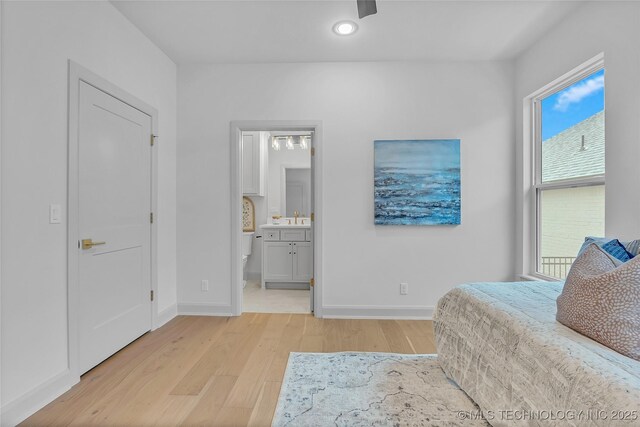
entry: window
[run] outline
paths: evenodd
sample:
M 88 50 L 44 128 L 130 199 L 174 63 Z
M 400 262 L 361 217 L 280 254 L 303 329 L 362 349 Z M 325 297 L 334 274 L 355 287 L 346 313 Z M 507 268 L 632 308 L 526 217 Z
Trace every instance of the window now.
M 605 121 L 604 114 L 605 72 L 601 61 L 555 85 L 533 99 L 534 124 L 533 139 L 535 145 L 534 168 L 534 190 L 536 219 L 535 228 L 535 240 L 536 273 L 551 278 L 564 279 L 586 236 L 604 236 L 605 228 Z

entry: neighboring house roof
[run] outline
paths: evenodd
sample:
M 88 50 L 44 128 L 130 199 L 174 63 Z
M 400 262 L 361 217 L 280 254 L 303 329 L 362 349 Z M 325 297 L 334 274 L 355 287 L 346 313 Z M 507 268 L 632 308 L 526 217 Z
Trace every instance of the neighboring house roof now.
M 542 178 L 543 182 L 605 174 L 605 153 L 604 110 L 581 122 L 542 142 Z M 582 139 L 584 135 L 584 149 L 582 145 Z

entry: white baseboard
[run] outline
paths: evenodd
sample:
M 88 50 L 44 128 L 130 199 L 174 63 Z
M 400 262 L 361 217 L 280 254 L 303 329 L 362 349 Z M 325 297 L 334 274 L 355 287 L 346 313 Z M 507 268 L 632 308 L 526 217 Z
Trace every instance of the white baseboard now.
M 227 305 L 207 303 L 178 303 L 177 310 L 178 315 L 190 315 L 213 316 L 232 316 L 232 309 L 231 305 Z
M 0 413 L 0 425 L 5 426 L 15 426 L 48 404 L 67 391 L 74 385 L 79 382 L 80 378 L 73 376 L 69 370 L 66 370 L 21 396 L 2 406 Z
M 409 320 L 432 320 L 434 307 L 426 306 L 347 306 L 337 305 L 331 306 L 324 305 L 322 308 L 322 318 L 352 319 L 386 319 Z
M 160 328 L 162 326 L 167 323 L 178 315 L 177 304 L 174 304 L 159 312 L 156 321 L 156 325 L 154 325 L 154 329 Z

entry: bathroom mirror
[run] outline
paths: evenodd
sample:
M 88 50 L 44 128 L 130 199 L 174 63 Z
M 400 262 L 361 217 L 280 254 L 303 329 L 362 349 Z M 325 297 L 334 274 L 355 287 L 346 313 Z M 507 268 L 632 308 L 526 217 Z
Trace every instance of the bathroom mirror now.
M 311 178 L 310 167 L 283 167 L 282 174 L 282 184 L 281 211 L 287 217 L 294 217 L 296 210 L 299 217 L 308 217 L 310 210 Z
M 311 210 L 311 136 L 307 131 L 290 132 L 271 132 L 268 156 L 268 188 L 266 200 L 267 208 L 262 211 L 266 214 L 266 222 L 271 223 L 273 218 L 281 217 L 292 218 L 297 210 L 299 218 L 308 218 Z

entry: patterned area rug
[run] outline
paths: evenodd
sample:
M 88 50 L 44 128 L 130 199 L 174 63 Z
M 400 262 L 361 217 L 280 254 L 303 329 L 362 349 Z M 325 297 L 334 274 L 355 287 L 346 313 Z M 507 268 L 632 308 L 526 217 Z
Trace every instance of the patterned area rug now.
M 448 379 L 438 364 L 436 355 L 408 355 L 381 353 L 346 352 L 342 353 L 291 353 L 272 425 L 277 427 L 294 426 L 488 426 L 486 422 L 478 418 L 479 409 L 467 395 L 453 382 Z

